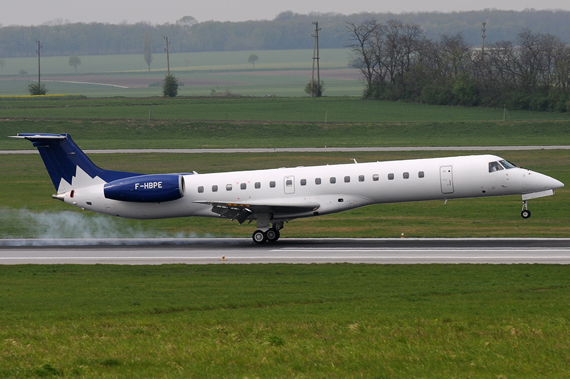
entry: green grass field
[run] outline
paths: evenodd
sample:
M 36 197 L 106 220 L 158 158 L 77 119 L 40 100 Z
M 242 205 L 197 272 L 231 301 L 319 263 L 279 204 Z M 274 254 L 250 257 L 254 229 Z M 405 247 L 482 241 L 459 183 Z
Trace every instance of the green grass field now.
M 242 98 L 228 99 L 206 98 L 178 98 L 174 99 L 154 98 L 138 99 L 126 98 L 66 100 L 68 99 L 44 98 L 25 99 L 11 98 L 0 99 L 0 117 L 61 118 L 133 119 L 140 123 L 148 122 L 149 118 L 154 121 L 178 119 L 191 120 L 228 121 L 314 122 L 321 123 L 394 123 L 427 122 L 442 123 L 449 122 L 486 121 L 503 122 L 503 109 L 476 107 L 454 107 L 382 101 L 367 101 L 349 97 L 339 97 L 312 99 L 306 98 Z M 512 111 L 503 126 L 509 127 L 510 122 L 548 120 L 570 121 L 570 114 L 522 111 Z M 425 129 L 431 125 L 422 125 Z
M 303 90 L 305 84 L 309 82 L 313 50 L 301 50 L 180 53 L 170 55 L 170 67 L 175 76 L 185 85 L 180 87 L 179 96 L 209 96 L 213 88 L 219 92 L 229 91 L 235 94 L 250 96 L 306 96 Z M 148 83 L 157 82 L 163 79 L 167 69 L 166 54 L 155 54 L 149 73 L 142 54 L 127 55 L 91 56 L 80 57 L 82 63 L 78 68 L 78 75 L 68 63 L 69 57 L 45 57 L 41 60 L 43 81 L 51 94 L 81 94 L 93 97 L 111 97 L 115 96 L 138 97 L 161 96 L 161 87 L 148 87 Z M 30 82 L 37 81 L 37 58 L 5 58 L 6 66 L 0 73 L 0 95 L 27 95 L 27 86 Z M 359 96 L 362 92 L 362 83 L 357 79 L 348 79 L 323 78 L 325 82 L 325 94 L 329 96 Z M 326 71 L 347 68 L 350 53 L 344 49 L 322 49 L 320 55 L 321 69 L 326 78 Z M 250 53 L 255 53 L 260 57 L 255 67 L 246 62 Z M 119 85 L 128 88 L 90 83 L 98 82 L 98 76 L 103 83 Z M 20 69 L 26 70 L 28 75 L 18 75 Z M 141 81 L 147 84 L 140 86 Z
M 245 98 L 233 99 L 199 98 L 170 99 L 152 98 L 139 99 L 127 98 L 99 99 L 54 98 L 49 97 L 29 99 L 0 98 L 0 116 L 4 135 L 13 135 L 19 132 L 46 132 L 71 134 L 82 148 L 181 148 L 246 147 L 427 146 L 528 145 L 568 145 L 570 128 L 569 115 L 521 111 L 510 113 L 510 120 L 502 123 L 503 111 L 496 109 L 432 106 L 416 104 L 358 100 L 354 98 L 330 98 L 312 99 L 290 98 Z M 0 142 L 0 149 L 31 149 L 31 145 L 2 138 Z
M 170 54 L 170 69 L 176 73 L 190 71 L 252 71 L 253 67 L 247 61 L 250 54 L 254 53 L 260 57 L 254 68 L 262 70 L 275 70 L 308 69 L 312 67 L 313 49 L 304 50 L 278 50 L 256 51 L 213 52 L 175 53 Z M 80 56 L 81 64 L 78 68 L 78 74 L 93 74 L 146 73 L 148 68 L 142 54 Z M 4 58 L 6 66 L 0 72 L 0 76 L 18 76 L 21 69 L 26 70 L 31 79 L 37 78 L 37 56 L 22 58 Z M 75 75 L 75 69 L 68 64 L 69 56 L 54 57 L 46 56 L 41 58 L 41 73 L 47 75 Z M 345 49 L 320 49 L 320 59 L 321 69 L 346 68 L 349 60 L 349 52 Z M 153 54 L 153 61 L 151 65 L 151 72 L 156 71 L 165 74 L 167 67 L 166 53 L 161 54 Z
M 562 378 L 570 376 L 570 351 L 568 266 L 556 265 L 222 265 L 182 265 L 140 266 L 86 265 L 0 265 L 0 377 L 161 378 Z M 21 132 L 70 132 L 81 148 L 218 147 L 342 146 L 567 145 L 569 124 L 566 115 L 522 112 L 510 114 L 512 122 L 502 123 L 502 110 L 435 107 L 344 99 L 239 99 L 177 99 L 171 103 L 162 99 L 43 99 L 19 100 L 0 98 L 0 129 L 6 136 Z M 288 223 L 282 237 L 418 237 L 570 237 L 569 190 L 565 187 L 554 196 L 530 201 L 531 219 L 520 218 L 521 200 L 517 197 L 380 205 Z M 250 236 L 254 228 L 223 220 L 188 218 L 145 221 L 128 220 L 87 213 L 50 199 L 54 189 L 39 155 L 0 155 L 0 237 L 65 237 Z M 465 152 L 434 152 L 258 154 L 91 154 L 94 163 L 107 169 L 140 172 L 209 172 L 337 163 L 447 156 Z M 570 183 L 570 150 L 539 150 L 492 152 L 518 164 Z M 0 149 L 31 149 L 29 142 L 1 138 Z M 328 109 L 334 109 L 327 124 L 321 118 Z M 151 104 L 154 112 L 150 124 L 147 118 Z
M 233 265 L 93 266 L 53 265 L 0 266 L 0 378 L 47 377 L 116 378 L 413 378 L 564 378 L 570 375 L 569 287 L 567 266 L 537 265 Z

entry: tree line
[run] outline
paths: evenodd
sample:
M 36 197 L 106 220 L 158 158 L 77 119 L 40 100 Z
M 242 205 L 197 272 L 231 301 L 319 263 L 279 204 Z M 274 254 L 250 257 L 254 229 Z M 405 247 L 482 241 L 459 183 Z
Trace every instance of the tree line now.
M 330 13 L 312 13 L 305 15 L 289 12 L 281 12 L 274 20 L 235 22 L 197 21 L 191 16 L 184 17 L 174 23 L 155 25 L 145 22 L 130 24 L 82 23 L 71 23 L 61 20 L 37 26 L 0 26 L 0 58 L 35 56 L 34 40 L 41 40 L 44 47 L 44 56 L 67 56 L 123 54 L 141 54 L 145 32 L 150 35 L 152 52 L 158 53 L 164 50 L 163 36 L 169 36 L 172 52 L 263 50 L 308 49 L 314 47 L 311 35 L 313 28 L 311 22 L 318 21 L 321 28 L 320 48 L 344 48 L 350 40 L 345 27 L 347 22 L 358 24 L 370 19 L 384 23 L 395 17 L 392 13 L 365 13 L 349 15 Z M 435 12 L 405 13 L 397 15 L 398 19 L 406 24 L 418 24 L 427 38 L 434 39 L 441 35 L 462 32 L 465 42 L 473 46 L 481 45 L 481 23 L 486 22 L 487 42 L 492 43 L 503 40 L 514 40 L 522 28 L 564 37 L 563 42 L 570 43 L 570 11 L 540 11 L 530 10 L 521 12 L 493 10 L 486 9 L 481 11 L 442 13 Z
M 528 29 L 520 30 L 513 41 L 505 40 L 493 42 L 476 49 L 472 47 L 461 32 L 441 35 L 438 39 L 428 38 L 420 25 L 396 20 L 381 22 L 373 18 L 359 23 L 346 23 L 350 34 L 351 64 L 362 72 L 365 82 L 364 98 L 417 101 L 431 104 L 477 106 L 506 106 L 512 109 L 527 109 L 541 111 L 570 111 L 570 48 L 559 37 L 546 33 L 533 32 Z

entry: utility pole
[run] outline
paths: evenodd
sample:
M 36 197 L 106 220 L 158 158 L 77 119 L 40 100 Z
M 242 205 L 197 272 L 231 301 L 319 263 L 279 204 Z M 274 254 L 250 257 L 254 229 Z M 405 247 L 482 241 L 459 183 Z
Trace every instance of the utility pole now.
M 41 74 L 40 65 L 41 47 L 42 47 L 39 40 L 36 40 L 37 44 L 38 63 L 38 91 L 41 87 Z
M 482 56 L 484 56 L 485 40 L 485 34 L 486 28 L 485 30 L 486 22 L 484 22 L 482 23 L 483 27 L 482 32 L 483 30 L 482 39 Z
M 166 36 L 164 36 L 164 38 L 166 42 L 166 46 L 165 50 L 167 54 L 167 68 L 168 76 L 170 76 L 169 61 L 169 46 L 168 37 Z
M 318 31 L 322 29 L 318 29 L 318 22 L 312 22 L 315 26 L 315 34 L 311 35 L 314 37 L 314 43 L 313 60 L 312 69 L 311 88 L 311 92 L 310 97 L 314 97 L 314 80 L 315 60 L 317 64 L 317 73 L 318 79 L 317 83 L 318 83 L 319 92 L 316 96 L 320 96 L 320 80 L 319 57 L 318 33 Z

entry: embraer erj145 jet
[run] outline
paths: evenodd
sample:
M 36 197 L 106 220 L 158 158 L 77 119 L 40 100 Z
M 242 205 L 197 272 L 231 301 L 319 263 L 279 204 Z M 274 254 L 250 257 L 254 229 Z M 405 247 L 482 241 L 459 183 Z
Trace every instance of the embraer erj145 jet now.
M 30 140 L 39 151 L 57 192 L 52 197 L 83 209 L 115 216 L 139 219 L 150 219 L 192 216 L 226 218 L 240 223 L 256 221 L 257 229 L 252 236 L 254 243 L 274 242 L 278 240 L 284 224 L 293 219 L 330 214 L 373 204 L 513 195 L 522 195 L 523 206 L 522 218 L 531 217 L 527 205 L 528 200 L 555 194 L 554 190 L 565 186 L 560 181 L 537 172 L 518 167 L 504 159 L 493 155 L 464 156 L 379 162 L 345 164 L 204 174 L 193 173 L 145 174 L 105 170 L 95 166 L 67 134 L 44 134 L 22 133 L 13 137 Z

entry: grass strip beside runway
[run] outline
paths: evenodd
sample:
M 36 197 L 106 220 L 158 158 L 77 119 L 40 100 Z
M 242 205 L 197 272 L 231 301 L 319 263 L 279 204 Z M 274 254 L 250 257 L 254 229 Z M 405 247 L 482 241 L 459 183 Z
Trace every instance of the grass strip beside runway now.
M 568 267 L 551 265 L 327 265 L 230 265 L 96 266 L 52 265 L 0 266 L 0 377 L 13 378 L 57 375 L 84 377 L 190 377 L 194 378 L 293 377 L 330 378 L 368 377 L 516 377 L 553 378 L 569 376 L 570 340 Z

